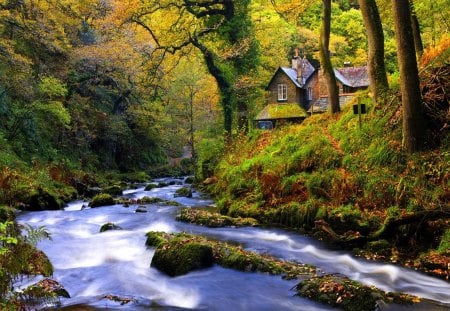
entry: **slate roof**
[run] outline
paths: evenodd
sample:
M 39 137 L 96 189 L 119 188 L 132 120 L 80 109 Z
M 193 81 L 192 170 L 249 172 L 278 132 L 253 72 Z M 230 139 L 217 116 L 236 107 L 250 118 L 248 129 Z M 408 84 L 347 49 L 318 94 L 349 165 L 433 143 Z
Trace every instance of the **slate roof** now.
M 265 120 L 282 119 L 301 118 L 305 118 L 307 115 L 306 111 L 296 103 L 272 103 L 274 104 L 269 104 L 256 116 L 254 120 L 259 121 Z
M 342 83 L 347 86 L 354 87 L 365 87 L 369 86 L 369 81 L 368 70 L 366 66 L 361 67 L 346 67 L 334 70 L 336 78 Z
M 278 72 L 280 71 L 287 75 L 294 84 L 299 88 L 303 88 L 305 83 L 309 80 L 316 70 L 316 68 L 312 65 L 310 61 L 306 59 L 302 59 L 301 61 L 303 62 L 304 66 L 303 71 L 304 69 L 303 79 L 304 77 L 304 81 L 302 84 L 297 78 L 297 70 L 292 68 L 293 67 L 279 67 L 277 71 L 273 76 L 271 80 L 268 84 L 268 86 L 272 83 L 273 79 L 277 76 Z

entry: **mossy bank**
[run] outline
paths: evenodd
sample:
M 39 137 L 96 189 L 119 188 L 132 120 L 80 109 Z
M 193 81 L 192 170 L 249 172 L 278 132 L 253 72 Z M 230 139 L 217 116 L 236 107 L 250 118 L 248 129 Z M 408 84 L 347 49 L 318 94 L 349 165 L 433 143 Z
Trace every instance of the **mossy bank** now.
M 368 114 L 363 116 L 361 129 L 349 103 L 338 116 L 315 115 L 306 119 L 302 124 L 283 127 L 270 131 L 253 131 L 249 135 L 236 137 L 214 170 L 213 182 L 204 187 L 217 197 L 218 207 L 223 215 L 255 218 L 263 224 L 280 226 L 296 230 L 339 245 L 340 247 L 354 249 L 356 253 L 367 257 L 413 265 L 445 278 L 449 276 L 448 233 L 450 226 L 450 136 L 448 132 L 441 133 L 439 146 L 411 155 L 404 152 L 401 146 L 401 120 L 397 104 L 392 101 L 383 107 L 378 107 L 368 104 Z M 434 269 L 426 269 L 422 263 L 427 254 L 433 254 L 440 259 Z

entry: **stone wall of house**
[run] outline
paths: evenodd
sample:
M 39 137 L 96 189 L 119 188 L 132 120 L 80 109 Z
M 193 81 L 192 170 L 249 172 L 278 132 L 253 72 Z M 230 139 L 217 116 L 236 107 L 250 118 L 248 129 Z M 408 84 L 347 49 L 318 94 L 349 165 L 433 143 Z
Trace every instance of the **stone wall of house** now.
M 268 103 L 289 102 L 300 102 L 300 95 L 298 91 L 297 93 L 297 88 L 287 75 L 279 71 L 278 71 L 268 88 L 269 94 Z M 278 84 L 287 84 L 287 101 L 278 101 Z
M 314 73 L 307 83 L 306 88 L 307 88 L 311 87 L 312 91 L 312 100 L 306 104 L 309 106 L 304 108 L 308 109 L 314 103 L 318 101 L 320 98 L 321 93 L 320 92 L 320 83 L 319 78 L 317 73 Z

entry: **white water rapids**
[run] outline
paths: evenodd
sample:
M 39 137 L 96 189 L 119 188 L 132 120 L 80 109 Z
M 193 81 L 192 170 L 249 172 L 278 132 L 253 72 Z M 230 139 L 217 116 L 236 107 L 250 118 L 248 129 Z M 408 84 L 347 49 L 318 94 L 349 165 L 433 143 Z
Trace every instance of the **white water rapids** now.
M 197 310 L 334 310 L 303 298 L 295 297 L 292 288 L 298 281 L 285 281 L 281 277 L 258 273 L 244 273 L 216 266 L 174 278 L 169 277 L 150 267 L 153 250 L 145 247 L 145 235 L 148 231 L 185 232 L 203 235 L 220 240 L 238 242 L 248 249 L 286 259 L 314 265 L 328 273 L 339 273 L 369 285 L 374 285 L 386 291 L 401 291 L 436 301 L 437 303 L 417 305 L 413 310 L 450 310 L 450 283 L 407 269 L 387 264 L 371 262 L 355 258 L 343 252 L 326 250 L 319 242 L 297 234 L 277 229 L 249 228 L 209 228 L 177 222 L 175 218 L 181 207 L 146 205 L 149 213 L 136 213 L 137 204 L 127 208 L 121 205 L 81 209 L 86 202 L 74 202 L 62 211 L 25 212 L 18 215 L 18 222 L 37 226 L 45 226 L 52 236 L 52 240 L 44 240 L 37 245 L 50 257 L 55 269 L 54 278 L 66 288 L 72 298 L 62 300 L 62 306 L 68 310 L 147 310 L 151 309 L 166 310 L 192 309 Z M 124 195 L 131 198 L 154 197 L 177 201 L 187 206 L 204 206 L 214 203 L 200 198 L 194 194 L 194 199 L 174 198 L 174 193 L 180 184 L 146 191 L 142 188 L 126 191 Z M 136 301 L 123 305 L 104 298 L 105 294 L 131 298 Z M 99 233 L 100 226 L 110 221 L 124 229 Z M 410 307 L 390 306 L 389 310 L 411 310 Z

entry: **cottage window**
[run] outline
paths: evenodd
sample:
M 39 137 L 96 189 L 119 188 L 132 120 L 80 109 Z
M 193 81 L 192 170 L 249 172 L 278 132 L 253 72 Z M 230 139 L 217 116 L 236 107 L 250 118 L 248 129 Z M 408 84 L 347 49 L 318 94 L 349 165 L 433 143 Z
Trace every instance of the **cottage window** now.
M 283 101 L 287 100 L 287 85 L 285 84 L 278 84 L 278 99 L 279 101 Z
M 308 87 L 307 92 L 307 99 L 308 101 L 312 101 L 313 98 L 312 89 L 311 87 Z

